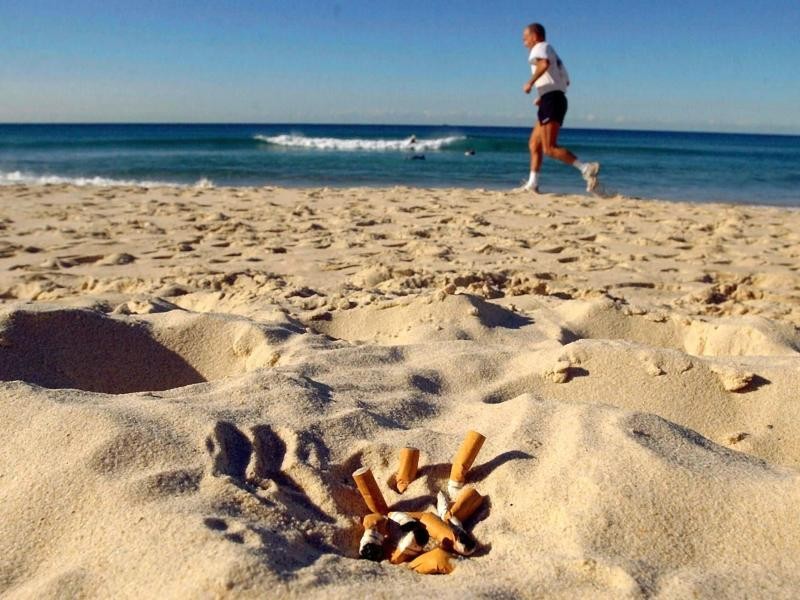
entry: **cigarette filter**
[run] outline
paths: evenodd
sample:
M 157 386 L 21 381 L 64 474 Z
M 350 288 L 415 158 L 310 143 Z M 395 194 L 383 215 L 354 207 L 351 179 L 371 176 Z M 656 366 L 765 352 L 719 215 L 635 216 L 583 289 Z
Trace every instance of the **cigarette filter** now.
M 452 549 L 455 543 L 455 535 L 451 526 L 446 523 L 433 513 L 424 513 L 419 520 L 425 527 L 432 538 L 433 538 L 446 549 Z
M 477 545 L 475 539 L 467 532 L 463 528 L 449 524 L 445 522 L 433 513 L 424 513 L 420 520 L 427 530 L 430 536 L 438 542 L 443 549 L 456 552 L 463 555 L 468 555 L 473 553 Z
M 418 573 L 423 574 L 450 574 L 455 568 L 452 563 L 450 554 L 441 548 L 437 548 L 418 556 L 410 563 L 409 567 Z
M 455 520 L 455 524 L 462 526 L 462 523 L 468 519 L 476 512 L 483 502 L 484 498 L 474 487 L 470 486 L 463 488 L 457 497 L 455 502 L 446 514 L 446 520 Z
M 386 535 L 387 520 L 385 516 L 378 514 L 371 514 L 364 517 L 363 524 L 365 531 L 361 539 L 359 549 L 359 555 L 363 558 L 375 561 L 381 561 L 384 555 L 383 545 Z
M 353 477 L 365 503 L 372 513 L 378 513 L 384 515 L 388 514 L 388 507 L 371 471 L 368 467 L 362 467 L 353 473 Z
M 393 564 L 399 564 L 411 559 L 423 552 L 425 544 L 427 544 L 429 538 L 425 535 L 421 534 L 420 530 L 425 531 L 424 526 L 420 528 L 407 532 L 400 540 L 396 549 L 391 556 L 389 561 Z
M 479 433 L 474 431 L 468 431 L 452 463 L 450 478 L 448 488 L 451 498 L 455 498 L 465 482 L 467 473 L 471 467 L 481 448 L 486 438 Z
M 397 490 L 402 494 L 416 477 L 418 468 L 419 456 L 419 450 L 415 448 L 403 448 L 400 452 L 400 461 L 396 476 L 396 482 Z

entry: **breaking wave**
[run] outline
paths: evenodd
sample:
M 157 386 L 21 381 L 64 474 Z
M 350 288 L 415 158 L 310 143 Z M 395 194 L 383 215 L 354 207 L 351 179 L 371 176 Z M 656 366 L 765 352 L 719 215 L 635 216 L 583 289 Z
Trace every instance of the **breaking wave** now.
M 462 136 L 452 136 L 429 139 L 418 139 L 414 142 L 411 137 L 403 139 L 377 139 L 355 138 L 307 137 L 302 135 L 283 134 L 275 136 L 255 135 L 254 139 L 270 144 L 288 147 L 327 150 L 354 151 L 415 151 L 438 150 L 444 147 L 466 139 Z
M 209 179 L 203 178 L 191 185 L 160 181 L 115 179 L 96 176 L 92 177 L 70 177 L 55 175 L 38 175 L 19 171 L 5 172 L 0 171 L 0 185 L 54 185 L 63 184 L 79 186 L 101 186 L 105 187 L 118 186 L 147 187 L 195 187 L 208 188 L 214 185 Z

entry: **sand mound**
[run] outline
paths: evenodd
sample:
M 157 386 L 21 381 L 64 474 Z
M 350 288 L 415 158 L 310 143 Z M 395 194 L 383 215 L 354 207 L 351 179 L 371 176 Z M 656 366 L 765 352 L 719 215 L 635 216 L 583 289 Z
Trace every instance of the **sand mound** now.
M 762 317 L 725 317 L 714 320 L 692 321 L 684 328 L 684 345 L 687 351 L 693 354 L 711 356 L 748 356 L 752 355 L 769 356 L 798 355 L 800 347 L 800 334 L 795 327 L 770 321 Z
M 562 303 L 554 312 L 570 332 L 577 338 L 608 339 L 624 339 L 649 345 L 684 350 L 691 354 L 703 356 L 774 356 L 797 355 L 800 347 L 800 332 L 792 325 L 771 321 L 763 317 L 749 316 L 691 319 L 683 316 L 669 315 L 663 311 L 650 311 L 634 308 L 606 298 L 587 301 L 576 300 Z
M 333 337 L 354 342 L 367 342 L 387 344 L 407 344 L 437 340 L 480 340 L 500 343 L 512 332 L 517 333 L 517 340 L 521 339 L 517 330 L 522 330 L 525 337 L 542 341 L 548 338 L 546 334 L 533 326 L 533 319 L 486 301 L 476 295 L 464 294 L 451 295 L 439 293 L 381 305 L 378 309 L 370 307 L 337 312 L 312 322 L 313 329 Z
M 38 306 L 6 312 L 0 319 L 0 380 L 21 380 L 50 388 L 70 388 L 115 394 L 152 390 L 162 390 L 213 380 L 246 372 L 277 361 L 274 345 L 293 333 L 290 325 L 267 327 L 229 316 L 172 311 L 136 319 L 81 309 L 45 308 Z
M 630 307 L 608 298 L 598 298 L 590 300 L 574 300 L 558 303 L 552 312 L 554 318 L 563 323 L 573 335 L 575 339 L 585 338 L 594 339 L 624 339 L 650 345 L 671 348 L 682 348 L 682 339 L 678 328 L 672 320 L 658 313 L 637 312 Z

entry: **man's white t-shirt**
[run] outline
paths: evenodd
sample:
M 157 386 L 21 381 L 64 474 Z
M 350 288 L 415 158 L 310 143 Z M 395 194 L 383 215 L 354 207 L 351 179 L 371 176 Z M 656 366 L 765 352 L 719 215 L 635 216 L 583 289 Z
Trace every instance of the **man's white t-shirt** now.
M 549 62 L 549 66 L 546 72 L 534 83 L 539 97 L 550 92 L 557 91 L 566 92 L 570 82 L 568 73 L 565 66 L 551 45 L 546 42 L 538 42 L 531 50 L 529 57 L 532 73 L 535 73 L 537 60 L 546 58 Z

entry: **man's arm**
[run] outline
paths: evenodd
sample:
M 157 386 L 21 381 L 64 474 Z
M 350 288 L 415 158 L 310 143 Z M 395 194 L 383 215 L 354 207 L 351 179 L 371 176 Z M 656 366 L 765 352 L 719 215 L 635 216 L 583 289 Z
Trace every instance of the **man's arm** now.
M 531 78 L 525 85 L 523 89 L 526 94 L 530 93 L 535 83 L 548 69 L 550 65 L 550 61 L 547 59 L 538 59 L 536 63 L 536 68 Z

